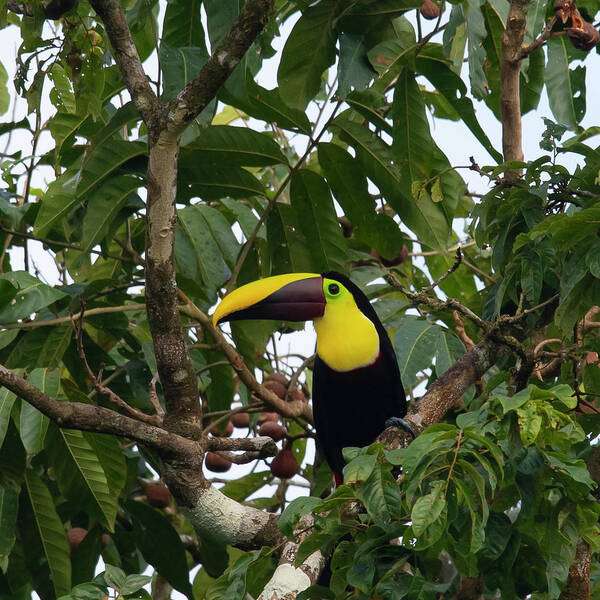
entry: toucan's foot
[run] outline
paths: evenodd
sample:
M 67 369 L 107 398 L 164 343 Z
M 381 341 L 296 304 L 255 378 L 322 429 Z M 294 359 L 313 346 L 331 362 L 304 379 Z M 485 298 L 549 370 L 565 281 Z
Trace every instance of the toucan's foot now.
M 389 417 L 385 422 L 385 428 L 392 427 L 399 427 L 409 433 L 414 438 L 416 437 L 414 432 L 407 421 L 399 417 Z

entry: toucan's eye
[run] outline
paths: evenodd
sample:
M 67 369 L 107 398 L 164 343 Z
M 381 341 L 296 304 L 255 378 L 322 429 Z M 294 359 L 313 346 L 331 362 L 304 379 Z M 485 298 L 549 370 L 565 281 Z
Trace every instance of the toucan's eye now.
M 333 283 L 332 283 L 328 285 L 328 292 L 333 296 L 339 294 L 340 290 L 339 286 L 337 284 Z

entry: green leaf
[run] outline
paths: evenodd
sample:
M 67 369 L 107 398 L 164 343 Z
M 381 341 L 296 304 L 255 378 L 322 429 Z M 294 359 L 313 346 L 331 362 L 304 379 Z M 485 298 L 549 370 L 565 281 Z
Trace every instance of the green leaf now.
M 462 6 L 465 11 L 467 35 L 468 35 L 468 54 L 469 72 L 472 92 L 475 97 L 482 99 L 486 97 L 487 93 L 485 85 L 487 83 L 483 67 L 486 56 L 485 50 L 483 46 L 483 42 L 487 36 L 487 33 L 481 7 L 483 0 L 467 0 L 467 3 Z
M 361 554 L 356 560 L 352 566 L 348 571 L 346 575 L 347 579 L 349 585 L 354 586 L 365 594 L 369 594 L 372 586 L 376 568 L 374 557 L 372 554 Z
M 205 43 L 205 34 L 201 19 L 201 0 L 172 0 L 167 4 L 163 24 L 163 32 L 162 41 L 169 46 L 173 48 L 186 47 L 190 47 L 194 46 L 203 48 L 206 54 Z
M 343 136 L 355 149 L 358 160 L 368 177 L 374 182 L 405 224 L 419 236 L 419 241 L 429 247 L 437 249 L 445 249 L 449 230 L 449 225 L 442 209 L 432 201 L 426 189 L 414 199 L 412 195 L 410 185 L 395 162 L 395 158 L 389 146 L 367 129 L 342 117 L 338 117 L 333 124 L 343 132 Z
M 0 388 L 0 447 L 2 446 L 8 427 L 11 416 L 12 407 L 17 397 L 11 391 L 4 387 Z
M 306 497 L 300 497 L 293 500 L 287 505 L 278 521 L 278 526 L 280 530 L 286 537 L 291 538 L 293 534 L 293 530 L 300 517 L 312 512 L 313 508 L 320 504 L 321 500 L 318 498 L 308 496 Z
M 557 122 L 566 125 L 571 129 L 575 129 L 585 110 L 585 81 L 580 79 L 577 75 L 577 69 L 570 71 L 569 66 L 569 50 L 566 35 L 550 38 L 547 43 L 548 58 L 545 75 L 545 79 L 550 107 Z M 579 101 L 575 96 L 580 93 Z M 583 112 L 581 105 L 583 101 Z
M 83 432 L 84 437 L 95 453 L 106 476 L 111 496 L 118 497 L 126 482 L 127 469 L 124 455 L 118 440 L 113 435 L 87 432 Z
M 8 559 L 16 538 L 16 527 L 18 508 L 18 497 L 19 493 L 17 489 L 7 485 L 6 486 L 0 485 L 0 569 L 6 574 L 8 566 Z
M 10 105 L 10 97 L 7 86 L 8 75 L 4 66 L 0 62 L 0 115 L 4 114 L 8 109 Z
M 92 147 L 98 147 L 104 145 L 116 132 L 122 132 L 125 127 L 142 119 L 138 110 L 133 101 L 130 101 L 117 109 L 105 126 L 95 133 L 92 139 Z
M 400 322 L 393 340 L 394 347 L 400 369 L 401 377 L 405 387 L 414 387 L 417 383 L 417 373 L 431 366 L 439 331 L 439 326 L 425 320 L 421 320 L 411 316 L 405 316 Z
M 66 217 L 77 202 L 78 198 L 75 193 L 77 182 L 78 172 L 78 168 L 73 168 L 66 171 L 50 183 L 46 192 L 43 197 L 40 208 L 37 215 L 34 228 L 34 235 L 39 236 L 43 236 L 56 227 Z
M 466 95 L 466 87 L 461 78 L 453 71 L 449 62 L 443 58 L 440 47 L 429 44 L 424 47 L 415 60 L 416 70 L 427 78 L 438 92 L 440 92 L 456 111 L 473 134 L 495 161 L 502 162 L 502 156 L 493 146 L 487 135 L 477 120 L 472 102 Z
M 248 239 L 252 234 L 258 222 L 258 218 L 248 206 L 231 198 L 221 198 L 220 202 L 239 224 L 246 239 Z M 265 226 L 263 224 L 257 234 L 257 238 L 266 240 Z
M 23 444 L 28 454 L 35 454 L 42 450 L 44 443 L 49 422 L 48 417 L 43 414 L 37 409 L 30 404 L 22 400 L 20 415 L 20 433 Z M 60 381 L 60 373 L 58 369 L 36 369 L 29 374 L 29 382 L 41 391 L 50 396 L 55 398 L 58 393 Z
M 446 508 L 446 504 L 445 495 L 442 482 L 435 482 L 442 484 L 434 486 L 431 492 L 423 496 L 419 497 L 412 507 L 411 513 L 412 529 L 416 536 L 421 536 L 429 526 L 439 518 L 441 514 Z
M 218 211 L 209 207 L 200 205 L 194 205 L 178 211 L 178 220 L 176 226 L 175 249 L 177 268 L 186 278 L 203 283 L 210 290 L 215 290 L 228 278 L 229 272 L 222 256 L 222 247 L 231 249 L 236 239 L 231 240 L 233 234 L 229 230 L 224 239 L 216 239 L 222 228 L 214 229 L 206 216 L 212 211 L 222 219 L 224 223 L 223 227 L 229 229 L 224 218 Z M 231 253 L 227 257 L 231 265 Z
M 160 64 L 163 76 L 163 90 L 162 101 L 169 101 L 174 99 L 179 92 L 194 78 L 207 60 L 208 55 L 205 47 L 181 47 L 173 48 L 163 41 L 160 46 L 159 52 Z
M 33 512 L 35 520 L 35 527 L 41 541 L 45 557 L 48 563 L 51 575 L 52 584 L 57 597 L 68 593 L 71 588 L 71 568 L 68 543 L 64 527 L 58 515 L 49 491 L 38 475 L 28 468 L 25 473 L 25 483 L 28 496 Z
M 292 107 L 303 110 L 320 89 L 323 72 L 335 61 L 335 37 L 333 31 L 333 22 L 338 10 L 338 2 L 323 2 L 306 9 L 292 30 L 284 47 L 277 75 L 280 93 L 283 100 Z
M 146 155 L 147 151 L 147 145 L 141 142 L 133 142 L 122 140 L 112 140 L 110 144 L 104 144 L 101 146 L 93 148 L 82 167 L 79 181 L 77 185 L 77 196 L 80 198 L 100 183 L 126 162 L 138 156 Z
M 48 128 L 56 143 L 56 154 L 60 155 L 64 141 L 75 133 L 86 119 L 88 115 L 71 114 L 67 113 L 59 112 L 48 122 Z
M 4 324 L 13 323 L 22 318 L 28 317 L 33 313 L 52 304 L 59 299 L 66 297 L 65 293 L 58 289 L 45 284 L 25 271 L 14 271 L 0 275 L 0 280 L 6 280 L 18 290 L 12 304 L 8 307 L 0 311 L 0 324 Z
M 76 108 L 75 95 L 70 80 L 67 76 L 65 70 L 58 62 L 54 62 L 49 72 L 50 79 L 53 81 L 54 85 L 50 93 L 50 98 L 53 104 L 58 108 L 60 112 L 65 112 L 71 114 L 76 113 Z
M 127 509 L 133 517 L 134 534 L 139 548 L 147 561 L 176 589 L 192 599 L 192 589 L 188 579 L 188 572 L 185 551 L 178 533 L 160 512 L 140 502 L 129 500 L 126 504 Z
M 112 532 L 117 510 L 117 503 L 115 495 L 111 491 L 107 478 L 101 463 L 93 449 L 81 431 L 61 429 L 53 425 L 50 429 L 46 444 L 46 450 L 57 476 L 57 482 L 63 494 L 73 502 L 79 503 L 84 508 L 108 529 Z
M 354 235 L 359 239 L 375 249 L 386 258 L 392 259 L 400 252 L 403 242 L 403 237 L 397 224 L 386 215 L 376 213 L 376 207 L 375 202 L 369 193 L 367 180 L 358 163 L 350 154 L 334 143 L 320 143 L 318 149 L 319 163 L 333 192 L 336 199 L 354 226 Z
M 27 332 L 14 347 L 6 361 L 6 367 L 11 368 L 19 367 L 30 368 L 55 368 L 59 366 L 60 362 L 70 343 L 73 333 L 71 324 L 52 327 L 40 327 Z
M 396 481 L 385 465 L 376 465 L 367 479 L 357 490 L 357 496 L 364 505 L 369 515 L 374 522 L 384 527 L 389 526 L 390 523 L 402 516 L 402 495 L 399 487 Z
M 314 267 L 317 272 L 322 272 L 330 270 L 344 271 L 346 259 L 345 248 L 346 244 L 341 231 L 327 184 L 320 176 L 312 171 L 301 169 L 292 175 L 290 190 L 291 205 L 298 220 L 298 224 L 306 239 L 310 241 L 309 249 Z
M 436 366 L 436 372 L 439 376 L 449 369 L 454 363 L 467 352 L 462 342 L 455 335 L 451 334 L 448 330 L 440 329 L 436 342 L 435 356 Z
M 89 197 L 86 211 L 83 219 L 82 232 L 82 245 L 86 253 L 106 237 L 112 224 L 126 204 L 129 195 L 135 192 L 142 184 L 141 180 L 129 175 L 124 175 L 119 177 L 111 178 L 101 184 Z
M 542 259 L 537 253 L 529 253 L 522 258 L 521 267 L 521 286 L 525 297 L 531 305 L 535 305 L 539 303 L 540 295 L 542 290 L 544 266 Z
M 206 201 L 227 196 L 235 198 L 246 198 L 258 195 L 264 197 L 265 189 L 261 182 L 253 175 L 242 167 L 215 168 L 204 168 L 196 166 L 192 167 L 188 160 L 185 156 L 179 173 L 180 181 L 178 189 L 178 202 L 182 198 L 200 197 Z
M 371 454 L 364 455 L 360 455 L 349 462 L 344 469 L 344 483 L 348 484 L 366 481 L 376 467 L 377 457 Z
M 339 39 L 340 49 L 339 53 L 338 74 L 338 86 L 337 95 L 344 100 L 351 90 L 359 91 L 367 87 L 370 81 L 376 76 L 376 72 L 372 68 L 367 58 L 367 49 L 365 45 L 365 35 L 340 34 Z
M 270 135 L 246 128 L 223 125 L 221 126 L 210 126 L 202 129 L 199 136 L 185 149 L 193 151 L 191 158 L 195 164 L 200 164 L 204 167 L 260 166 L 267 166 L 279 163 L 287 164 L 287 160 Z

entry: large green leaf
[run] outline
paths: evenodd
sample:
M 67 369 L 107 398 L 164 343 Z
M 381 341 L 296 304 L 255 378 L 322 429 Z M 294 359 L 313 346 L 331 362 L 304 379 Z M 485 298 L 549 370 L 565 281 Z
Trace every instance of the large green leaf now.
M 16 537 L 15 531 L 18 511 L 18 490 L 10 486 L 6 486 L 0 485 L 0 568 L 5 574 L 8 566 L 8 557 L 14 544 Z
M 254 80 L 249 79 L 246 84 L 246 98 L 240 98 L 234 97 L 224 94 L 224 100 L 242 110 L 250 116 L 263 120 L 269 123 L 275 123 L 281 128 L 308 134 L 311 129 L 309 120 L 305 113 L 300 109 L 289 107 L 282 99 L 278 88 L 268 90 L 260 86 Z
M 433 323 L 410 316 L 404 316 L 400 322 L 393 340 L 394 347 L 400 369 L 402 381 L 406 387 L 414 387 L 418 382 L 417 373 L 431 366 L 439 331 L 439 326 Z
M 20 415 L 20 433 L 23 444 L 28 454 L 35 454 L 43 449 L 49 422 L 48 417 L 43 414 L 37 409 L 28 403 L 22 400 Z M 58 369 L 34 369 L 29 376 L 29 382 L 43 392 L 52 397 L 56 397 L 59 391 L 60 379 L 60 373 Z
M 428 45 L 424 47 L 416 58 L 415 63 L 416 70 L 427 78 L 452 106 L 482 145 L 497 162 L 502 162 L 502 156 L 493 146 L 487 135 L 477 120 L 472 102 L 466 95 L 466 87 L 461 78 L 452 70 L 450 62 L 443 57 L 441 46 Z
M 468 37 L 468 56 L 469 72 L 472 92 L 474 96 L 481 99 L 485 98 L 487 94 L 486 85 L 486 79 L 483 67 L 486 56 L 486 52 L 483 45 L 483 42 L 487 36 L 486 28 L 481 6 L 483 0 L 468 0 L 462 5 L 465 12 L 466 29 Z
M 34 231 L 34 235 L 39 236 L 43 236 L 59 225 L 63 218 L 67 216 L 77 202 L 78 198 L 75 192 L 77 183 L 77 179 L 79 171 L 78 166 L 74 166 L 63 173 L 52 182 L 50 184 L 42 199 L 35 223 Z
M 192 599 L 192 592 L 188 577 L 188 572 L 185 551 L 179 535 L 167 518 L 158 511 L 142 503 L 129 500 L 126 504 L 127 509 L 133 517 L 134 534 L 138 545 L 144 557 L 173 587 Z
M 337 93 L 339 97 L 344 99 L 352 89 L 358 91 L 364 89 L 376 75 L 367 58 L 367 49 L 365 45 L 364 36 L 346 34 L 342 34 L 339 39 L 340 45 L 340 56 L 338 66 L 338 88 Z
M 265 191 L 260 181 L 248 171 L 241 167 L 222 167 L 218 168 L 206 166 L 207 167 L 194 165 L 192 155 L 184 156 L 179 172 L 178 199 L 182 201 L 195 197 L 200 197 L 206 201 L 229 196 L 233 198 L 246 198 L 258 195 L 264 195 Z
M 309 243 L 309 249 L 315 270 L 320 273 L 329 270 L 345 271 L 346 258 L 346 243 L 339 225 L 328 186 L 321 176 L 312 171 L 301 169 L 292 176 L 290 191 L 291 205 L 297 217 L 300 228 Z
M 106 434 L 85 432 L 82 434 L 95 453 L 106 476 L 111 495 L 117 497 L 125 484 L 127 472 L 124 453 L 116 437 Z
M 565 125 L 574 130 L 585 113 L 585 67 L 579 67 L 570 71 L 569 64 L 569 50 L 566 36 L 553 37 L 547 42 L 548 54 L 548 61 L 546 67 L 545 78 L 550 107 L 557 122 Z
M 49 122 L 48 127 L 56 144 L 56 154 L 59 155 L 61 151 L 62 145 L 67 138 L 75 133 L 86 119 L 88 115 L 82 115 L 58 112 Z
M 159 53 L 161 69 L 163 74 L 163 93 L 162 100 L 167 101 L 172 100 L 198 72 L 205 63 L 208 56 L 205 48 L 196 46 L 192 47 L 180 47 L 174 48 L 163 42 L 160 47 Z
M 147 150 L 146 144 L 141 142 L 133 142 L 122 140 L 112 140 L 110 144 L 106 144 L 93 148 L 87 157 L 81 170 L 80 179 L 77 185 L 77 197 L 82 197 L 125 163 L 133 158 L 146 154 Z
M 108 139 L 116 133 L 121 131 L 128 125 L 141 120 L 140 113 L 132 100 L 117 109 L 105 126 L 95 133 L 92 139 L 92 147 L 102 146 Z
M 19 367 L 30 369 L 37 368 L 55 368 L 59 366 L 61 360 L 69 345 L 73 332 L 73 327 L 69 324 L 52 327 L 40 327 L 27 332 L 19 339 L 19 343 L 14 345 L 12 350 L 6 361 L 6 366 L 12 369 Z
M 129 195 L 136 191 L 142 184 L 140 180 L 130 175 L 124 175 L 108 179 L 92 192 L 88 199 L 87 209 L 83 218 L 82 233 L 82 244 L 84 251 L 88 251 L 104 239 L 113 223 L 127 202 Z
M 374 182 L 405 224 L 418 236 L 420 242 L 434 249 L 445 249 L 450 226 L 443 211 L 431 198 L 426 188 L 420 188 L 418 196 L 412 197 L 411 182 L 404 177 L 396 164 L 391 148 L 367 129 L 342 117 L 335 120 L 334 124 L 343 132 L 343 137 L 355 148 L 357 157 L 367 176 Z
M 46 450 L 55 473 L 58 485 L 64 495 L 73 502 L 78 504 L 90 513 L 105 527 L 112 531 L 117 509 L 116 496 L 111 492 L 107 478 L 101 463 L 94 450 L 81 431 L 61 429 L 53 425 L 49 430 L 46 442 Z
M 193 141 L 186 149 L 192 150 L 192 156 L 184 163 L 189 165 L 192 161 L 196 164 L 200 164 L 203 168 L 212 167 L 249 166 L 266 166 L 279 163 L 287 164 L 287 160 L 271 136 L 243 127 L 223 126 L 210 126 L 202 129 L 198 138 Z
M 375 201 L 369 193 L 367 180 L 358 163 L 349 153 L 336 144 L 330 143 L 320 143 L 318 150 L 319 163 L 336 198 L 354 227 L 354 235 L 359 239 L 377 250 L 379 254 L 390 259 L 394 258 L 402 248 L 403 237 L 397 224 L 387 215 L 377 213 Z
M 58 515 L 52 498 L 49 491 L 43 482 L 35 472 L 29 469 L 25 473 L 26 489 L 35 520 L 35 527 L 40 539 L 50 572 L 53 587 L 57 598 L 71 590 L 71 568 L 68 543 L 64 527 Z
M 333 29 L 333 22 L 338 11 L 338 2 L 320 2 L 306 9 L 295 25 L 287 40 L 282 55 L 278 71 L 278 81 L 280 94 L 284 101 L 291 106 L 303 110 L 320 89 L 323 72 L 335 61 L 335 45 L 336 41 Z
M 164 18 L 162 41 L 173 48 L 194 46 L 204 48 L 205 50 L 205 34 L 201 19 L 201 0 L 171 0 L 167 5 Z
M 0 390 L 0 447 L 2 446 L 8 427 L 11 415 L 11 411 L 16 398 L 15 394 L 3 386 Z
M 215 290 L 228 278 L 228 270 L 224 261 L 219 244 L 211 231 L 208 221 L 204 218 L 202 209 L 195 205 L 179 211 L 176 227 L 175 246 L 176 261 L 178 270 L 188 279 L 203 282 L 207 288 Z
M 15 302 L 0 312 L 0 324 L 4 324 L 13 323 L 20 319 L 27 317 L 43 308 L 47 307 L 59 299 L 66 297 L 65 293 L 58 289 L 45 284 L 25 271 L 14 271 L 0 275 L 0 280 L 4 279 L 11 283 L 18 290 L 15 296 Z

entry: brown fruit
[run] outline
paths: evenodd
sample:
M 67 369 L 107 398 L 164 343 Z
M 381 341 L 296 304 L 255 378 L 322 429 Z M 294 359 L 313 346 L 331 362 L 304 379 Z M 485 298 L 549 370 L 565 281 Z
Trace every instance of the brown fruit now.
M 282 449 L 275 457 L 271 463 L 270 467 L 273 475 L 281 479 L 290 478 L 297 474 L 299 471 L 299 465 L 293 452 L 288 449 Z
M 212 452 L 207 452 L 205 456 L 205 464 L 208 469 L 213 472 L 220 473 L 227 472 L 230 468 L 232 463 L 227 459 L 216 453 Z
M 421 7 L 419 9 L 420 14 L 425 18 L 429 20 L 437 19 L 440 14 L 440 8 L 431 0 L 423 0 Z
M 156 508 L 164 508 L 168 506 L 170 502 L 171 496 L 169 489 L 164 484 L 156 482 L 153 482 L 146 485 L 146 496 L 149 504 Z
M 260 425 L 268 421 L 270 421 L 277 422 L 278 418 L 278 413 L 274 412 L 261 412 L 259 415 L 258 420 L 258 424 Z
M 286 394 L 287 389 L 286 385 L 284 385 L 279 381 L 272 379 L 265 379 L 264 386 L 275 394 L 281 399 L 284 399 Z
M 262 424 L 258 431 L 260 436 L 267 436 L 271 438 L 275 441 L 279 441 L 285 438 L 287 433 L 286 428 L 273 421 L 267 421 Z
M 233 422 L 232 424 L 231 420 L 227 422 L 224 432 L 222 429 L 222 423 L 211 428 L 210 432 L 213 436 L 222 437 L 229 437 L 232 435 L 234 427 Z
M 277 372 L 273 372 L 275 373 L 268 374 L 264 379 L 265 384 L 269 381 L 276 381 L 280 383 L 286 388 L 289 382 L 287 377 L 285 374 Z
M 69 545 L 72 550 L 78 547 L 81 543 L 87 534 L 89 530 L 82 528 L 78 527 L 74 527 L 67 532 L 67 534 Z
M 235 427 L 240 428 L 247 428 L 249 425 L 249 414 L 244 412 L 240 412 L 232 415 L 231 418 L 231 422 Z
M 101 537 L 101 542 L 103 547 L 107 547 L 111 540 L 111 538 L 107 533 L 103 533 Z
M 375 258 L 381 262 L 384 266 L 389 267 L 396 266 L 406 261 L 408 257 L 409 252 L 407 246 L 403 244 L 402 248 L 396 256 L 392 259 L 388 259 L 382 256 L 374 249 L 372 249 L 370 254 Z
M 583 21 L 581 27 L 565 28 L 565 31 L 573 46 L 577 49 L 588 52 L 596 46 L 600 40 L 600 35 L 597 29 L 590 22 Z

